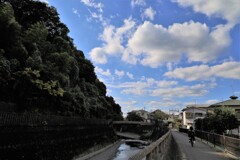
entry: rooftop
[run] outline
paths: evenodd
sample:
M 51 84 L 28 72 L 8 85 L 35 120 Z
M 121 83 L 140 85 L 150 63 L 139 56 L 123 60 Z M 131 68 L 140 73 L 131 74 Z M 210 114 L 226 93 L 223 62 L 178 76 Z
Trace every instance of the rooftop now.
M 229 100 L 224 101 L 210 105 L 209 107 L 213 107 L 226 106 L 240 106 L 240 100 L 237 100 L 238 97 L 236 96 L 231 96 Z

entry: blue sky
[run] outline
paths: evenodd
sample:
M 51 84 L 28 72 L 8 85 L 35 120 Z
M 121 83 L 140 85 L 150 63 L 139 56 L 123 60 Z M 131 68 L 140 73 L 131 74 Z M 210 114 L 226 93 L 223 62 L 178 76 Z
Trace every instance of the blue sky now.
M 95 67 L 95 71 L 101 81 L 105 83 L 107 87 L 107 94 L 114 97 L 115 101 L 121 105 L 124 115 L 129 111 L 136 109 L 145 109 L 149 111 L 160 109 L 164 111 L 171 109 L 181 109 L 188 104 L 210 104 L 228 99 L 232 94 L 240 96 L 240 0 L 168 0 L 67 0 L 41 0 L 55 7 L 60 15 L 61 21 L 66 24 L 70 31 L 69 36 L 73 38 L 75 46 L 84 52 L 87 59 L 91 60 Z

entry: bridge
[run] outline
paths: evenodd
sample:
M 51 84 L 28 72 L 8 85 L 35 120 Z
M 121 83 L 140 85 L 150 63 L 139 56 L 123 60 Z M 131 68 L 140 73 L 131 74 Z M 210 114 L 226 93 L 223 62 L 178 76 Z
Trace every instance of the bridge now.
M 120 138 L 127 139 L 140 139 L 140 136 L 145 133 L 152 133 L 154 129 L 155 124 L 151 123 L 142 122 L 132 121 L 113 121 L 113 127 L 117 136 Z

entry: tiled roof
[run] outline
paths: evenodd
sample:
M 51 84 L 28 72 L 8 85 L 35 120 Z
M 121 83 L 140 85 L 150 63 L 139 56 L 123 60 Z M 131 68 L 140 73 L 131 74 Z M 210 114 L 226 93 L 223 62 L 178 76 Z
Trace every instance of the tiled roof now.
M 215 107 L 220 106 L 240 106 L 240 100 L 235 99 L 232 99 L 228 100 L 221 102 L 210 105 L 209 107 L 214 107 L 217 106 Z

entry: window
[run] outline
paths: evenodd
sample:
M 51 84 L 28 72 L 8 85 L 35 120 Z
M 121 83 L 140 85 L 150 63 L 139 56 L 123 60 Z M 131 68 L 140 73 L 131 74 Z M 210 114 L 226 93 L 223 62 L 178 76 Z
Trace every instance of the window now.
M 193 113 L 189 112 L 186 112 L 186 118 L 188 119 L 192 119 L 193 117 Z

